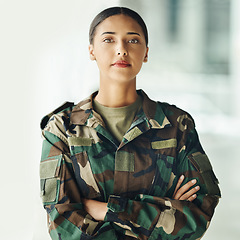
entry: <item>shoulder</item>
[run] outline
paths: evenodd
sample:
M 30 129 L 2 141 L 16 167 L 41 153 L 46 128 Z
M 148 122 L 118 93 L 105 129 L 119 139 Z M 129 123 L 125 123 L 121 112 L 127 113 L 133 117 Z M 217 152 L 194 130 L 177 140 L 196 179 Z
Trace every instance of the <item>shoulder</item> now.
M 195 126 L 194 121 L 191 115 L 186 111 L 180 108 L 175 105 L 164 102 L 157 101 L 150 99 L 146 93 L 142 90 L 138 90 L 139 94 L 143 95 L 143 110 L 148 117 L 153 119 L 157 121 L 161 126 L 162 124 L 166 126 L 168 125 L 182 128 L 182 125 Z
M 175 105 L 164 102 L 157 102 L 158 105 L 162 110 L 171 124 L 174 126 L 178 126 L 179 128 L 183 128 L 183 126 L 187 125 L 193 127 L 195 127 L 195 123 L 193 117 L 186 111 L 180 108 Z
M 42 130 L 46 127 L 49 122 L 58 119 L 58 120 L 62 118 L 62 121 L 65 118 L 69 118 L 69 117 L 71 114 L 73 107 L 75 106 L 73 102 L 64 102 L 64 103 L 48 114 L 44 116 L 41 120 L 40 126 Z

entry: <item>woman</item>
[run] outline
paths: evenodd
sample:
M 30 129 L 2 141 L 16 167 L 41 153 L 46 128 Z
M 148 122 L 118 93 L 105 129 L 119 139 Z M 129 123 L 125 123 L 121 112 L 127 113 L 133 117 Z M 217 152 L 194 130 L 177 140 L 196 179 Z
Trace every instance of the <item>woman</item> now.
M 148 54 L 148 39 L 147 28 L 141 17 L 135 12 L 126 8 L 115 7 L 104 10 L 96 16 L 91 25 L 89 35 L 90 43 L 89 47 L 90 59 L 96 61 L 100 72 L 100 84 L 99 91 L 94 93 L 88 98 L 76 105 L 68 102 L 44 118 L 41 124 L 44 139 L 43 144 L 42 159 L 40 165 L 41 186 L 43 203 L 48 215 L 50 236 L 54 239 L 191 239 L 198 239 L 203 235 L 209 224 L 220 196 L 217 180 L 212 170 L 211 165 L 201 146 L 195 129 L 193 120 L 189 114 L 171 105 L 150 100 L 146 94 L 141 90 L 136 91 L 136 77 L 142 66 L 143 62 L 147 62 Z

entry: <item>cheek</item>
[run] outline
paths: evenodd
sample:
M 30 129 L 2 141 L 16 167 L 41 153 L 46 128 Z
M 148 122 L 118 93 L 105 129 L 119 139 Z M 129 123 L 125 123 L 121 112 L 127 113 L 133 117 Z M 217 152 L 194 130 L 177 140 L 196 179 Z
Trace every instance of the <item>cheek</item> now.
M 100 53 L 96 54 L 96 60 L 98 65 L 104 65 L 102 66 L 106 65 L 107 65 L 107 64 L 110 60 L 110 58 L 107 54 L 103 52 L 98 52 Z
M 144 54 L 140 52 L 141 53 L 139 53 L 135 55 L 135 59 L 137 60 L 136 63 L 138 66 L 142 66 L 145 56 Z
M 110 58 L 113 54 L 113 53 L 112 49 L 103 45 L 101 48 L 96 51 L 96 56 L 99 60 L 110 59 Z
M 137 49 L 135 49 L 134 53 L 136 54 L 134 54 L 136 59 L 140 60 L 138 61 L 143 61 L 145 57 L 146 54 L 146 50 L 141 47 Z

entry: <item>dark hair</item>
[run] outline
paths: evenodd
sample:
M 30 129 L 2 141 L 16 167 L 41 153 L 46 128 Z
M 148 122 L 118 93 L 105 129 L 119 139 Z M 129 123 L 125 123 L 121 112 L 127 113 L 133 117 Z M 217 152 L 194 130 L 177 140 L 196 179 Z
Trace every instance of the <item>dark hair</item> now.
M 141 27 L 145 36 L 146 46 L 148 45 L 148 33 L 147 28 L 145 23 L 141 17 L 138 13 L 128 8 L 122 7 L 110 7 L 112 8 L 108 8 L 99 13 L 93 20 L 90 26 L 89 33 L 89 41 L 91 45 L 93 42 L 93 40 L 97 26 L 106 19 L 111 16 L 118 15 L 122 14 L 130 17 L 136 21 Z

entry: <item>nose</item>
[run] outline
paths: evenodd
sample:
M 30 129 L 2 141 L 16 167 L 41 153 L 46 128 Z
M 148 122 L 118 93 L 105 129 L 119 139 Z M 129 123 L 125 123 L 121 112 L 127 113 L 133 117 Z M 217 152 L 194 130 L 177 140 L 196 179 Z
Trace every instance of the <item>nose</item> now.
M 124 44 L 125 43 L 122 43 L 118 45 L 117 50 L 117 55 L 120 56 L 127 56 L 128 54 L 127 50 Z
M 123 55 L 121 56 L 126 56 L 128 54 L 125 52 L 120 52 L 119 50 L 118 54 L 119 56 Z

